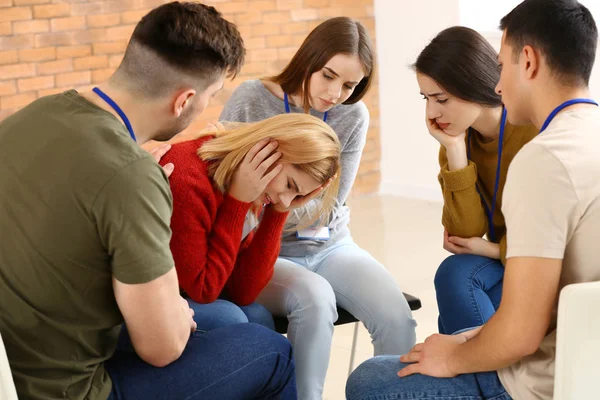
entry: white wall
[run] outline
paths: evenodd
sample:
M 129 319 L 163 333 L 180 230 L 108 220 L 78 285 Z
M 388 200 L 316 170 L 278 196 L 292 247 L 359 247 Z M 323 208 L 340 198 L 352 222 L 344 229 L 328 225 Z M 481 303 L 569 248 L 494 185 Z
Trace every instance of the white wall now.
M 414 72 L 409 68 L 425 45 L 440 31 L 450 26 L 461 24 L 480 31 L 495 48 L 499 49 L 501 33 L 498 29 L 500 19 L 522 0 L 497 0 L 493 1 L 473 0 L 375 0 L 376 32 L 379 67 L 382 158 L 381 163 L 381 180 L 380 193 L 428 200 L 441 201 L 441 192 L 437 181 L 439 144 L 428 134 L 425 124 L 425 104 L 420 95 Z M 600 100 L 600 53 L 591 79 L 590 86 L 593 95 Z M 600 0 L 580 0 L 593 14 L 600 26 Z
M 375 0 L 376 32 L 379 67 L 382 159 L 381 164 L 382 179 L 380 193 L 434 200 L 441 200 L 441 195 L 437 180 L 438 167 L 437 160 L 439 145 L 429 134 L 425 125 L 425 104 L 420 95 L 414 72 L 409 67 L 426 44 L 440 31 L 448 26 L 457 25 L 459 21 L 459 0 L 419 0 L 415 1 L 395 0 Z
M 486 2 L 479 0 L 459 0 L 459 16 L 460 24 L 467 26 L 479 31 L 499 51 L 501 37 L 501 33 L 498 28 L 500 19 L 509 12 L 521 2 L 521 0 L 499 0 L 491 2 Z M 591 76 L 590 83 L 591 96 L 595 96 L 596 100 L 600 100 L 600 59 L 600 52 L 597 51 L 597 56 L 594 69 Z M 600 27 L 600 0 L 579 0 L 579 2 L 588 8 L 596 20 L 596 24 Z

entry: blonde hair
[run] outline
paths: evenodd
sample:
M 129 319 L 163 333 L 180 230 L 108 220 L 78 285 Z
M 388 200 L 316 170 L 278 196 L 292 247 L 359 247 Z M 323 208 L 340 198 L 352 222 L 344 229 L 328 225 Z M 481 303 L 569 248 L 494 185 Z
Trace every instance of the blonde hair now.
M 278 142 L 278 150 L 282 155 L 278 163 L 289 163 L 310 176 L 322 185 L 332 178 L 333 180 L 321 195 L 321 206 L 317 215 L 312 216 L 309 221 L 302 221 L 301 226 L 307 226 L 317 221 L 321 222 L 330 215 L 336 203 L 340 179 L 340 161 L 341 145 L 335 132 L 322 120 L 307 114 L 294 113 L 292 114 L 282 114 L 254 123 L 230 125 L 224 130 L 205 132 L 204 136 L 210 135 L 215 137 L 203 143 L 197 152 L 201 159 L 209 163 L 209 174 L 219 189 L 224 193 L 228 190 L 234 174 L 250 149 L 261 140 L 269 138 Z

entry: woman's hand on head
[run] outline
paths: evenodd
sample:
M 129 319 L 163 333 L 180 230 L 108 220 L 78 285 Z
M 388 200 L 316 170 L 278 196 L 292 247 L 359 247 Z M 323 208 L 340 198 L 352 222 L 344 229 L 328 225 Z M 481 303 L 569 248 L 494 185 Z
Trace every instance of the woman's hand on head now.
M 242 202 L 251 203 L 260 197 L 269 183 L 278 175 L 282 168 L 281 164 L 271 167 L 281 158 L 282 154 L 276 151 L 278 143 L 268 139 L 264 139 L 252 147 L 238 167 L 234 174 L 228 193 L 232 197 Z
M 285 205 L 280 202 L 272 206 L 274 210 L 281 213 L 285 213 L 298 208 L 304 207 L 308 203 L 322 194 L 333 181 L 337 175 L 328 180 L 322 185 L 318 187 L 310 193 L 304 196 L 296 196 L 291 202 L 289 206 L 285 208 Z

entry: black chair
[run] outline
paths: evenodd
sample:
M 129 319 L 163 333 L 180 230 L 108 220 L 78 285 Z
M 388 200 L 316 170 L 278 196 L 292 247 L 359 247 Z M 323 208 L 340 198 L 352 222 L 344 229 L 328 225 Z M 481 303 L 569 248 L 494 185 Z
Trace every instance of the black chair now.
M 338 318 L 334 324 L 335 325 L 342 325 L 350 323 L 356 323 L 354 330 L 353 343 L 352 342 L 351 357 L 349 367 L 349 375 L 352 371 L 354 361 L 358 330 L 358 320 L 348 311 L 338 306 L 337 308 Z M 274 319 L 276 331 L 284 335 L 287 331 L 289 322 L 287 317 L 275 317 Z M 408 303 L 411 310 L 414 311 L 419 310 L 422 306 L 420 299 L 409 294 L 403 293 Z

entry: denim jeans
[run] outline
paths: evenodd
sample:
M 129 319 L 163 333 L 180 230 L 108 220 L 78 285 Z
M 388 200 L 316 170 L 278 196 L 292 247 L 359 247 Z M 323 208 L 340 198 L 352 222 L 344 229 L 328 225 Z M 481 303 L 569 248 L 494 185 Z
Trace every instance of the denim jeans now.
M 191 337 L 182 355 L 179 359 L 163 368 L 154 367 L 144 362 L 133 352 L 119 347 L 114 355 L 105 365 L 113 383 L 113 388 L 108 400 L 157 399 L 198 400 L 226 400 L 267 399 L 296 400 L 295 368 L 290 343 L 282 336 L 260 325 L 245 323 L 212 330 L 205 333 L 194 332 Z
M 277 316 L 288 316 L 288 337 L 294 348 L 297 371 L 298 394 L 301 400 L 321 400 L 324 383 L 329 363 L 334 324 L 337 319 L 336 304 L 347 310 L 364 324 L 371 335 L 375 355 L 392 354 L 405 354 L 416 342 L 416 323 L 400 287 L 386 268 L 348 237 L 312 256 L 279 258 L 275 265 L 274 276 L 256 300 Z
M 247 306 L 239 306 L 229 301 L 222 299 L 218 299 L 212 303 L 203 304 L 197 303 L 188 298 L 187 300 L 189 304 L 190 308 L 194 310 L 194 319 L 197 324 L 198 331 L 209 331 L 213 329 L 236 324 L 250 322 L 262 325 L 272 330 L 275 330 L 272 314 L 264 307 L 257 303 L 253 303 Z
M 473 255 L 454 255 L 447 258 L 439 267 L 434 280 L 439 314 L 438 324 L 440 333 L 451 334 L 480 326 L 486 323 L 497 310 L 501 299 L 504 273 L 504 267 L 499 260 Z
M 397 376 L 397 372 L 406 366 L 399 361 L 399 356 L 380 356 L 368 360 L 359 366 L 349 377 L 346 387 L 346 400 L 415 400 L 419 399 L 436 400 L 511 400 L 510 396 L 500 382 L 496 372 L 490 372 L 460 375 L 454 378 L 447 379 L 435 378 L 418 374 L 402 378 Z

